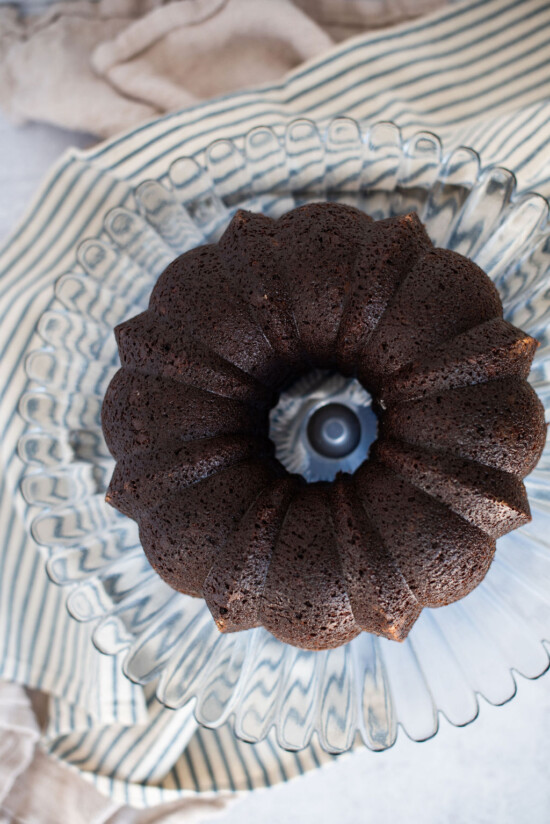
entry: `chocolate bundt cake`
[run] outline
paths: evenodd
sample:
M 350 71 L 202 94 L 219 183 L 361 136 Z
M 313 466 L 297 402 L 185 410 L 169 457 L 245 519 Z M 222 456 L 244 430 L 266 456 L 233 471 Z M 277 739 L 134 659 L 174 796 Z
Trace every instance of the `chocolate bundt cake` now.
M 153 290 L 148 310 L 115 329 L 122 366 L 110 384 L 103 406 L 103 428 L 109 448 L 117 462 L 106 500 L 139 523 L 142 545 L 153 568 L 176 590 L 204 598 L 221 632 L 264 626 L 280 640 L 308 649 L 324 649 L 346 643 L 363 630 L 399 640 L 404 640 L 423 607 L 438 607 L 462 598 L 481 582 L 493 559 L 495 539 L 531 519 L 522 478 L 535 467 L 547 435 L 542 406 L 526 380 L 537 342 L 503 320 L 500 298 L 489 277 L 471 261 L 452 251 L 434 248 L 415 214 L 375 221 L 353 207 L 324 203 L 300 207 L 277 219 L 238 211 L 219 243 L 197 248 L 179 257 L 165 270 Z M 378 414 L 378 439 L 355 474 L 339 474 L 333 482 L 310 483 L 290 473 L 275 459 L 267 418 L 282 389 L 315 367 L 356 377 L 373 396 Z

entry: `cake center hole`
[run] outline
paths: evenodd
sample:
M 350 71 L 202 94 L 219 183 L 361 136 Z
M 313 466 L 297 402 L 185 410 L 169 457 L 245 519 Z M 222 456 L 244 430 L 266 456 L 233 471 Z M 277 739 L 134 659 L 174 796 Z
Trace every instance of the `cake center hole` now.
M 342 440 L 345 436 L 346 431 L 345 427 L 341 421 L 331 418 L 326 423 L 323 429 L 323 434 L 326 439 L 332 442 L 337 442 Z
M 276 457 L 289 472 L 300 474 L 309 482 L 334 480 L 338 472 L 353 473 L 368 456 L 370 446 L 377 439 L 378 419 L 373 407 L 373 398 L 358 380 L 330 371 L 314 370 L 298 379 L 283 392 L 269 414 L 270 424 L 269 435 L 275 447 Z
M 315 411 L 310 417 L 307 428 L 307 435 L 312 447 L 321 455 L 332 458 L 340 458 L 348 455 L 356 449 L 359 443 L 361 435 L 361 425 L 358 417 L 349 407 L 339 403 L 328 403 Z

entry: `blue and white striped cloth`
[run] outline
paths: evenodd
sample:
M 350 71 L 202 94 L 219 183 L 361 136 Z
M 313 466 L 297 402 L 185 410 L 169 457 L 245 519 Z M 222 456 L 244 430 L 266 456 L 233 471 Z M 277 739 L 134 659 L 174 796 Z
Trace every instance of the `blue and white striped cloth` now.
M 331 760 L 314 745 L 299 754 L 285 753 L 270 740 L 254 746 L 239 743 L 227 727 L 217 731 L 199 730 L 186 709 L 174 713 L 163 709 L 149 692 L 130 683 L 121 672 L 119 659 L 103 657 L 92 648 L 90 628 L 69 618 L 65 608 L 66 593 L 47 580 L 43 556 L 28 535 L 24 521 L 25 509 L 18 490 L 23 467 L 15 448 L 23 427 L 16 408 L 26 383 L 22 356 L 35 342 L 35 322 L 51 300 L 54 281 L 71 265 L 78 240 L 98 232 L 104 212 L 123 201 L 130 189 L 145 178 L 164 176 L 171 161 L 182 155 L 198 155 L 215 137 L 239 138 L 258 124 L 278 126 L 299 115 L 321 120 L 343 113 L 367 122 L 381 119 L 397 121 L 406 135 L 422 127 L 438 132 L 447 148 L 461 143 L 478 149 L 484 164 L 499 163 L 516 172 L 520 190 L 535 190 L 550 196 L 550 5 L 547 0 L 467 0 L 427 18 L 390 30 L 356 38 L 297 70 L 279 84 L 231 95 L 158 119 L 87 152 L 69 152 L 54 168 L 19 228 L 0 251 L 0 357 L 3 392 L 0 401 L 0 525 L 0 675 L 51 693 L 51 719 L 45 742 L 50 751 L 92 778 L 99 788 L 120 801 L 137 805 L 159 803 L 193 791 L 206 793 L 265 786 L 281 781 Z

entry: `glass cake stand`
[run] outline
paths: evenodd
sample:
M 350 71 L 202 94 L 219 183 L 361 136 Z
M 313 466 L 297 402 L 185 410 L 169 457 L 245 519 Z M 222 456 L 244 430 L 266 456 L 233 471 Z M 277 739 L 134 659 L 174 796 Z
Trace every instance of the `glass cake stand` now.
M 541 341 L 529 379 L 548 411 L 550 403 L 550 238 L 547 201 L 537 194 L 517 195 L 514 174 L 501 167 L 482 168 L 476 151 L 461 147 L 444 156 L 438 137 L 423 131 L 404 143 L 395 125 L 381 122 L 366 128 L 351 119 L 339 118 L 322 128 L 307 120 L 292 121 L 284 132 L 257 127 L 241 141 L 216 140 L 201 157 L 177 159 L 162 178 L 142 182 L 125 203 L 105 214 L 102 232 L 79 245 L 72 270 L 58 280 L 51 304 L 38 322 L 43 345 L 27 357 L 28 386 L 19 406 L 27 425 L 18 449 L 28 468 L 21 488 L 28 507 L 40 508 L 30 527 L 35 541 L 47 548 L 49 576 L 59 585 L 71 587 L 67 606 L 76 620 L 94 622 L 93 644 L 108 655 L 124 652 L 125 675 L 141 684 L 154 680 L 159 701 L 175 709 L 193 701 L 197 720 L 211 728 L 231 720 L 238 738 L 257 743 L 274 727 L 279 745 L 292 751 L 306 747 L 315 734 L 324 750 L 343 753 L 361 740 L 374 751 L 393 744 L 399 724 L 413 740 L 425 740 L 437 732 L 439 712 L 455 725 L 466 725 L 477 716 L 479 695 L 494 704 L 504 703 L 516 693 L 515 672 L 534 679 L 547 669 L 550 632 L 550 447 L 526 482 L 533 514 L 532 523 L 499 540 L 495 559 L 485 581 L 464 600 L 444 608 L 424 610 L 406 642 L 398 644 L 365 633 L 341 648 L 322 652 L 303 651 L 281 643 L 262 628 L 221 636 L 203 601 L 173 592 L 151 569 L 141 549 L 136 524 L 105 504 L 104 496 L 114 465 L 101 435 L 100 410 L 105 389 L 119 364 L 112 327 L 144 309 L 151 289 L 162 269 L 179 253 L 218 238 L 238 207 L 277 216 L 302 203 L 327 199 L 357 206 L 376 218 L 417 211 L 434 243 L 470 256 L 489 273 L 501 293 L 506 318 Z M 270 419 L 279 458 L 312 479 L 333 476 L 336 463 L 313 457 L 303 423 L 310 411 L 329 400 L 353 407 L 364 426 L 368 426 L 369 398 L 354 381 L 318 373 L 285 394 Z M 344 468 L 354 469 L 353 456 L 344 459 Z

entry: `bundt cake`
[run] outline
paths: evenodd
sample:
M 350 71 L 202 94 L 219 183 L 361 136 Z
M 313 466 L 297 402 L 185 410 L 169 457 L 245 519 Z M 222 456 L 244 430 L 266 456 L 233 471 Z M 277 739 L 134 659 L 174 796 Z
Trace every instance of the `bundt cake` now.
M 139 523 L 142 545 L 153 568 L 175 589 L 204 599 L 222 633 L 263 625 L 280 640 L 309 650 L 337 647 L 364 631 L 404 640 L 423 607 L 437 607 L 461 599 L 482 581 L 492 561 L 496 538 L 530 520 L 530 513 L 522 478 L 534 469 L 547 435 L 541 403 L 526 380 L 537 342 L 504 320 L 497 288 L 476 264 L 454 252 L 434 247 L 415 213 L 376 221 L 355 208 L 322 202 L 297 208 L 277 220 L 239 210 L 219 242 L 181 255 L 164 271 L 153 290 L 148 310 L 115 329 L 122 366 L 112 380 L 103 403 L 103 427 L 108 446 L 117 462 L 106 500 Z M 356 377 L 374 398 L 378 416 L 378 439 L 355 474 L 339 474 L 333 482 L 310 483 L 290 473 L 275 459 L 267 418 L 282 389 L 315 367 Z

